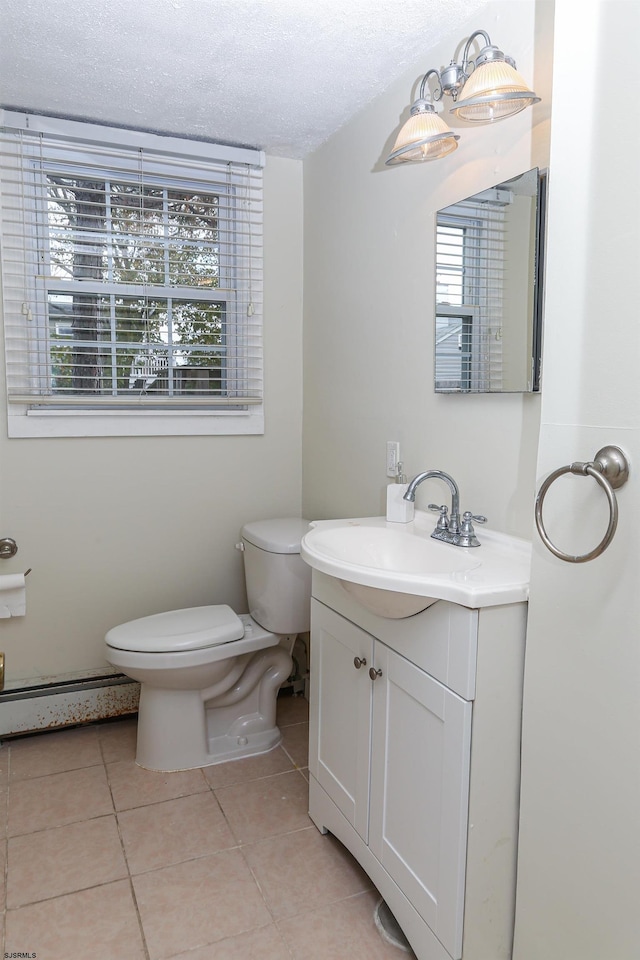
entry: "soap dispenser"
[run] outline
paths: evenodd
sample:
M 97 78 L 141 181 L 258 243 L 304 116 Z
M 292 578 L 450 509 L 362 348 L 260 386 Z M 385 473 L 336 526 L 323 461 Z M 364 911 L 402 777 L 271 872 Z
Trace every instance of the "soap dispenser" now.
M 387 506 L 386 519 L 388 522 L 407 523 L 413 521 L 414 517 L 414 503 L 403 499 L 405 493 L 408 487 L 407 479 L 402 470 L 402 463 L 399 462 L 397 466 L 397 475 L 395 481 L 387 486 Z

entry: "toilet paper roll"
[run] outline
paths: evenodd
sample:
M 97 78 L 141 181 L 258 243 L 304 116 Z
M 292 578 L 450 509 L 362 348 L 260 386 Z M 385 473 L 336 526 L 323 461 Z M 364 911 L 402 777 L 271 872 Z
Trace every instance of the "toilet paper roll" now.
M 0 618 L 7 618 L 17 616 L 24 616 L 26 612 L 26 599 L 25 574 L 10 574 L 0 575 Z

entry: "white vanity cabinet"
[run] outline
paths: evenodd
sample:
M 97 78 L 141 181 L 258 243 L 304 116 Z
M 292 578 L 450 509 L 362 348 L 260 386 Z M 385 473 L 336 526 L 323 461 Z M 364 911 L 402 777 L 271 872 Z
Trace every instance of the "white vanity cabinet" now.
M 319 828 L 335 834 L 362 864 L 400 923 L 419 960 L 506 960 L 511 954 L 518 810 L 521 693 L 526 603 L 475 610 L 440 601 L 412 617 L 397 620 L 377 616 L 346 591 L 340 581 L 313 570 L 310 713 L 310 815 Z

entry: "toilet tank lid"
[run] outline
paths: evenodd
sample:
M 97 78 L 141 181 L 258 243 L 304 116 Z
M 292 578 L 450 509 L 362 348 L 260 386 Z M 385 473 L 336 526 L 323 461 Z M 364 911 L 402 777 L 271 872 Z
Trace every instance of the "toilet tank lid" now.
M 108 645 L 115 648 L 135 652 L 171 652 L 193 650 L 217 645 L 242 638 L 244 634 L 243 622 L 228 605 L 213 605 L 189 608 L 151 615 L 122 624 L 109 630 L 105 639 Z
M 255 521 L 245 524 L 241 533 L 243 539 L 256 546 L 269 552 L 281 554 L 294 554 L 300 552 L 300 541 L 309 528 L 309 521 L 301 518 L 282 518 L 276 519 Z

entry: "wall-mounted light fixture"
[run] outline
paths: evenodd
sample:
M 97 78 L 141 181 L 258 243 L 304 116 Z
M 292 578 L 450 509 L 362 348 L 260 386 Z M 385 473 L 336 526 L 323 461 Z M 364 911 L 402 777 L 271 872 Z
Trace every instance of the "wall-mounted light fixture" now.
M 517 71 L 514 60 L 493 45 L 486 31 L 476 30 L 465 44 L 461 65 L 454 61 L 440 72 L 435 69 L 429 70 L 422 79 L 418 98 L 411 107 L 411 115 L 401 129 L 391 153 L 385 162 L 390 165 L 406 162 L 434 160 L 445 156 L 457 148 L 459 138 L 438 114 L 433 101 L 439 102 L 445 94 L 452 97 L 455 103 L 450 112 L 469 122 L 488 123 L 503 119 L 517 113 L 540 100 Z M 474 61 L 469 58 L 470 47 L 477 37 L 482 37 L 485 44 Z M 431 93 L 427 82 L 432 76 L 437 78 L 436 90 Z

